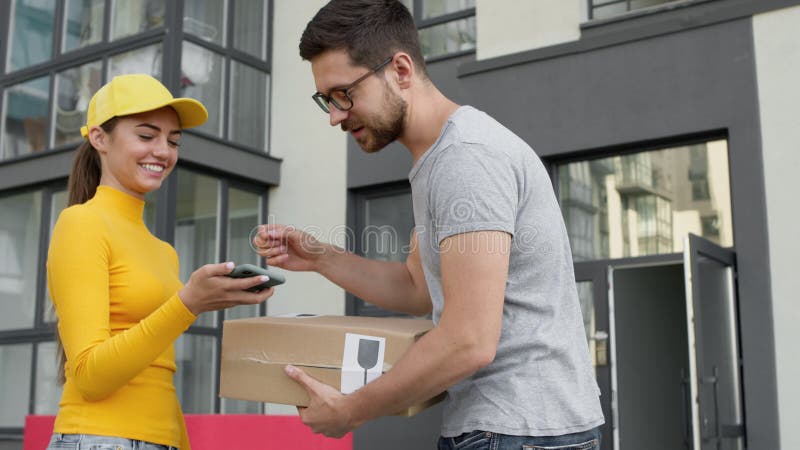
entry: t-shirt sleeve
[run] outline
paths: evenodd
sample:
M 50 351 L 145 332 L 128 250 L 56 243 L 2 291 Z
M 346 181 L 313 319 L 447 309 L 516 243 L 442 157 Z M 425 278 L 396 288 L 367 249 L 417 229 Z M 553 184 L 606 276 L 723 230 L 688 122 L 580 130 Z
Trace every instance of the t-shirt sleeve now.
M 431 174 L 429 196 L 429 206 L 437 243 L 453 235 L 477 231 L 501 231 L 514 235 L 519 191 L 515 174 L 509 158 L 500 152 L 492 151 L 479 144 L 449 146 L 438 156 Z
M 110 323 L 109 276 L 109 258 L 112 250 L 109 242 L 107 228 L 101 218 L 89 212 L 69 207 L 61 213 L 53 232 L 47 262 L 48 282 L 58 317 L 58 330 L 67 358 L 67 367 L 81 394 L 89 401 L 103 399 L 124 385 L 152 363 L 191 324 L 195 317 L 183 304 L 175 293 L 160 307 L 133 327 L 112 336 Z

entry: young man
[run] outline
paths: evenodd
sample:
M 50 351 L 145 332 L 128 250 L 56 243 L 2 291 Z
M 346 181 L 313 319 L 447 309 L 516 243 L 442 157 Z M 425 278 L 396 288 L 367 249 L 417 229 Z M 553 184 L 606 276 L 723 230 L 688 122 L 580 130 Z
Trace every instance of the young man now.
M 321 9 L 308 25 L 300 42 L 300 56 L 310 62 L 317 90 L 313 98 L 335 126 L 350 134 L 366 152 L 376 152 L 398 139 L 413 155 L 414 165 L 410 173 L 415 221 L 411 250 L 405 263 L 371 261 L 315 240 L 299 230 L 280 225 L 264 226 L 254 241 L 269 264 L 291 270 L 316 271 L 358 297 L 386 309 L 418 315 L 432 311 L 436 327 L 419 340 L 389 372 L 350 395 L 343 395 L 290 365 L 286 373 L 308 390 L 311 406 L 299 409 L 302 420 L 316 432 L 339 437 L 369 420 L 392 413 L 447 390 L 440 449 L 450 449 L 472 441 L 472 448 L 521 448 L 525 445 L 575 449 L 599 449 L 599 429 L 603 419 L 580 312 L 566 230 L 549 178 L 540 160 L 528 145 L 489 116 L 473 108 L 457 105 L 443 95 L 427 76 L 414 21 L 403 5 L 396 0 L 334 0 Z

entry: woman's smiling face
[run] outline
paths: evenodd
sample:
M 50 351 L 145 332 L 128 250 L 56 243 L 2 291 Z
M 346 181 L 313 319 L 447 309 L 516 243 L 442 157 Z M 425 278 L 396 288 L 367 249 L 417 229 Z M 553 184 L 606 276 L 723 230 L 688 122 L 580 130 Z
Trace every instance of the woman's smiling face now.
M 92 128 L 90 138 L 94 147 L 98 150 L 102 163 L 102 174 L 100 184 L 110 186 L 139 198 L 143 198 L 146 193 L 156 190 L 173 169 L 178 159 L 178 148 L 181 136 L 181 129 L 177 113 L 170 107 L 164 107 L 157 110 L 121 117 L 111 133 L 105 133 L 98 127 Z

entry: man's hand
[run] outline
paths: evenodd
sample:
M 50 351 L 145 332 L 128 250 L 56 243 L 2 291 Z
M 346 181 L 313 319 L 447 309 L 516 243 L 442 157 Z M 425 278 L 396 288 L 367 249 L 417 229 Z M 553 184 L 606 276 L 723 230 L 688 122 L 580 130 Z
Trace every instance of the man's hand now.
M 311 377 L 301 370 L 288 364 L 284 370 L 287 375 L 306 389 L 310 399 L 309 407 L 298 407 L 298 412 L 303 423 L 311 428 L 313 432 L 322 434 L 328 437 L 341 438 L 358 426 L 351 421 L 351 415 L 346 408 L 346 397 L 338 391 L 330 386 L 320 382 Z
M 321 242 L 309 234 L 287 225 L 269 224 L 260 226 L 258 232 L 254 238 L 253 243 L 259 255 L 265 258 L 267 264 L 291 271 L 319 271 L 320 259 L 333 248 L 329 245 Z

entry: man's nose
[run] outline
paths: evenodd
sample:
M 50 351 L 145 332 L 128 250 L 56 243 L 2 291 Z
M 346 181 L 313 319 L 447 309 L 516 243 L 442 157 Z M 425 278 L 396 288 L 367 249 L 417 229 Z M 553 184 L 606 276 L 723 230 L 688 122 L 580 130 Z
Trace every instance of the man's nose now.
M 329 110 L 330 108 L 329 117 L 331 126 L 337 126 L 348 117 L 349 111 L 342 111 L 330 104 Z

